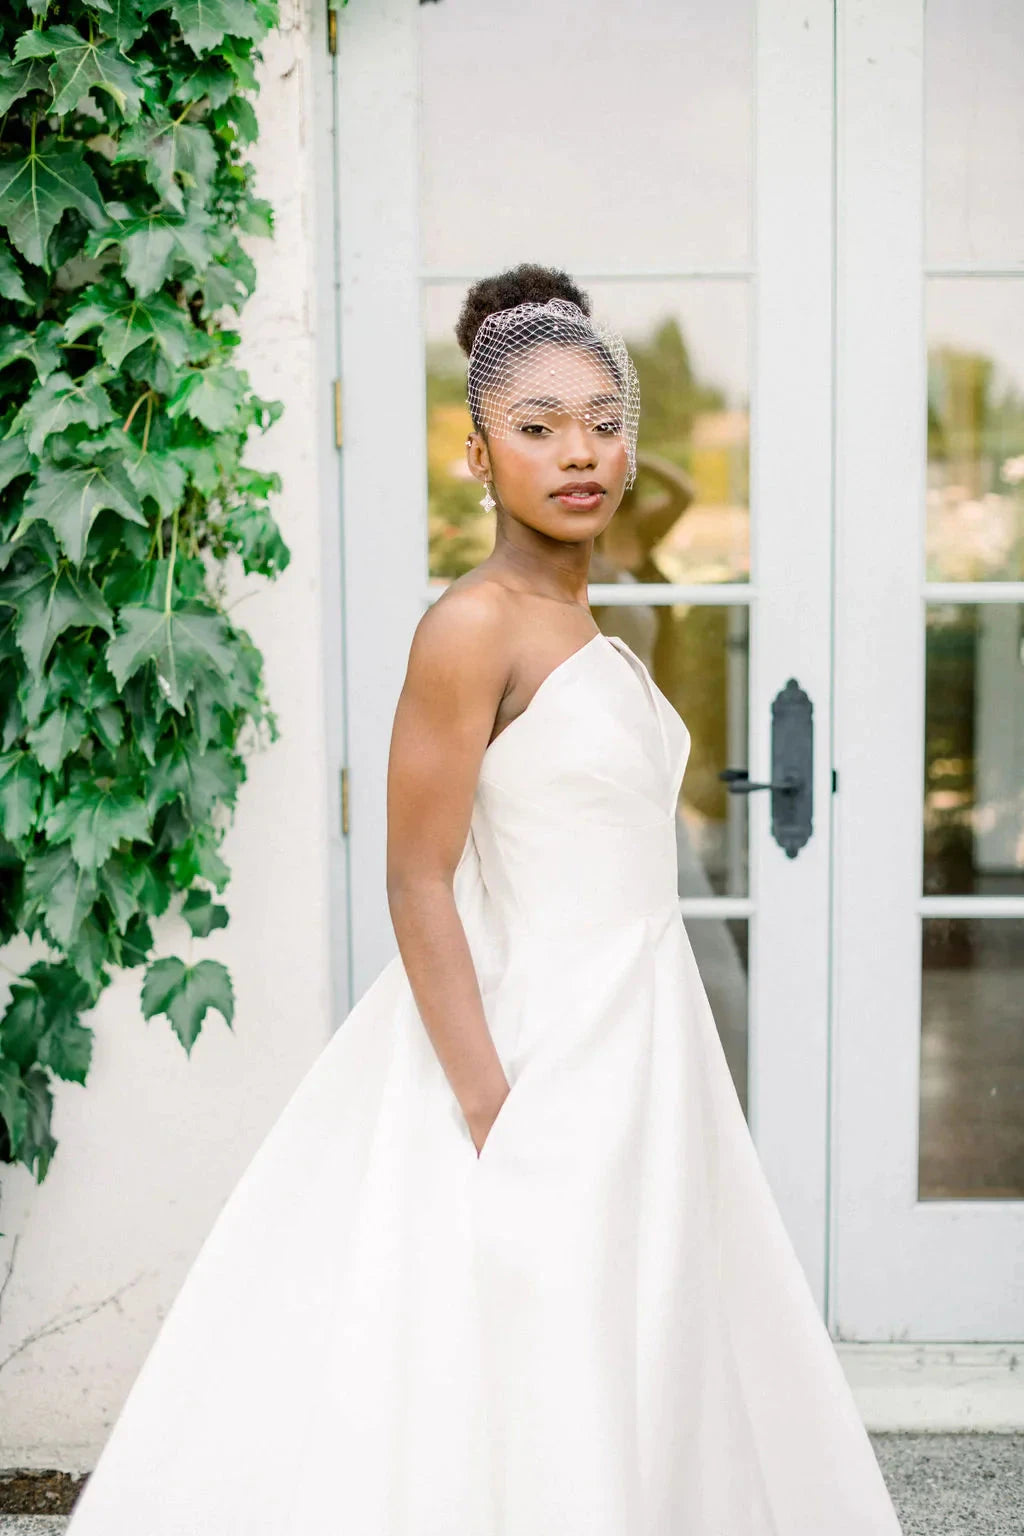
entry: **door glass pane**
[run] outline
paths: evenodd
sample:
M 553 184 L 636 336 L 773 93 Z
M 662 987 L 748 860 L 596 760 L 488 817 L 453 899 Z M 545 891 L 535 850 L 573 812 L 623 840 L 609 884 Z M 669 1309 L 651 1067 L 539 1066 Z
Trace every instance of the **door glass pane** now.
M 702 282 L 587 284 L 594 314 L 623 331 L 639 374 L 641 399 L 637 480 L 595 548 L 591 577 L 595 581 L 631 579 L 647 582 L 705 583 L 749 580 L 749 294 L 744 282 Z M 465 438 L 472 425 L 465 404 L 465 358 L 454 339 L 454 327 L 467 284 L 426 284 L 423 311 L 427 341 L 427 382 L 430 577 L 437 584 L 474 567 L 493 548 L 494 518 L 480 509 L 481 490 L 466 467 Z
M 1024 580 L 1024 285 L 1016 280 L 966 280 L 932 279 L 927 288 L 928 360 L 928 473 L 926 574 L 930 581 Z
M 923 888 L 926 895 L 965 897 L 965 913 L 923 920 L 918 1192 L 921 1199 L 1022 1198 L 1024 1192 L 1024 920 L 971 917 L 971 898 L 1024 894 L 1024 604 L 930 604 L 926 611 Z M 929 277 L 926 289 L 928 356 L 928 449 L 926 577 L 942 582 L 1024 580 L 1024 289 L 1017 278 L 992 276 Z M 1024 54 L 1024 10 L 1016 0 L 929 0 L 926 9 L 926 254 L 930 265 L 981 269 L 1020 265 L 1024 241 L 1024 96 L 1020 88 L 1020 61 Z
M 925 781 L 924 790 L 924 893 L 928 895 L 1024 895 L 1024 604 L 930 604 L 927 615 Z
M 919 1199 L 1024 1198 L 1024 919 L 928 918 L 923 923 L 923 971 L 919 1164 Z
M 686 917 L 685 925 L 716 1024 L 735 1087 L 745 1114 L 748 1107 L 748 941 L 749 925 L 746 919 L 720 919 Z
M 681 715 L 690 731 L 691 747 L 678 803 L 676 823 L 680 895 L 684 897 L 739 896 L 748 892 L 748 795 L 730 795 L 718 774 L 726 766 L 746 766 L 748 760 L 748 611 L 744 605 L 638 604 L 593 607 L 595 617 L 602 631 L 620 635 L 647 665 L 657 685 Z
M 586 4 L 536 0 L 448 0 L 419 7 L 421 54 L 421 228 L 426 268 L 486 273 L 526 260 L 577 270 L 678 270 L 693 265 L 744 265 L 750 260 L 754 0 L 631 0 L 586 0 Z
M 928 263 L 1019 263 L 1024 242 L 1024 92 L 1020 86 L 1024 53 L 1024 9 L 1019 0 L 926 0 L 926 226 Z

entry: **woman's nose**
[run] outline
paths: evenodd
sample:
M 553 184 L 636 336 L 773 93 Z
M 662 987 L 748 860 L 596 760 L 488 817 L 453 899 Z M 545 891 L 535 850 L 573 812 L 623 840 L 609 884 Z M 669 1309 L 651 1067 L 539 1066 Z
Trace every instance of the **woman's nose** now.
M 568 421 L 563 436 L 561 461 L 566 466 L 580 467 L 584 465 L 591 466 L 595 463 L 594 442 L 586 424 L 581 420 L 574 418 Z

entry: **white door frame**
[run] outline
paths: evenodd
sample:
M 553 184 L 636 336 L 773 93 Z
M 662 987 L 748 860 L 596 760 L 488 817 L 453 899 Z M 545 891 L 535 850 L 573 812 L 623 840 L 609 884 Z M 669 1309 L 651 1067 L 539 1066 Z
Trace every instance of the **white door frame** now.
M 815 729 L 813 837 L 793 860 L 770 837 L 768 796 L 750 796 L 750 897 L 683 902 L 683 917 L 750 916 L 750 1122 L 768 1178 L 820 1308 L 826 1290 L 830 825 L 831 519 L 833 5 L 830 0 L 758 0 L 755 78 L 756 116 L 755 263 L 747 279 L 753 289 L 750 586 L 631 589 L 633 601 L 745 602 L 751 607 L 750 777 L 770 778 L 771 701 L 791 676 L 812 697 Z M 420 283 L 438 277 L 418 267 L 417 0 L 378 0 L 339 11 L 340 241 L 344 444 L 345 608 L 354 997 L 395 950 L 384 894 L 384 783 L 390 725 L 413 629 L 427 601 L 425 434 Z M 694 272 L 607 272 L 602 280 L 692 277 Z M 593 585 L 593 604 L 623 601 L 623 588 Z
M 750 968 L 750 1124 L 762 1163 L 819 1306 L 827 1307 L 827 1242 L 829 1027 L 829 905 L 832 783 L 831 726 L 833 159 L 833 6 L 830 0 L 759 0 L 756 31 L 755 328 L 751 422 L 751 571 L 755 586 L 751 619 L 750 715 L 752 780 L 770 780 L 771 700 L 792 676 L 810 697 L 814 709 L 813 836 L 794 860 L 770 836 L 768 795 L 751 796 L 751 891 L 754 907 Z
M 1020 1337 L 1024 1313 L 1024 1200 L 917 1200 L 922 915 L 973 916 L 1024 915 L 1024 898 L 922 898 L 925 602 L 930 599 L 1024 601 L 1024 583 L 941 588 L 924 583 L 926 459 L 926 344 L 924 314 L 924 0 L 841 0 L 839 43 L 837 506 L 836 705 L 839 792 L 836 798 L 836 1088 L 833 1252 L 836 1293 L 831 1323 L 840 1338 L 871 1340 L 1012 1340 Z
M 386 805 L 385 780 L 392 719 L 402 685 L 412 633 L 423 610 L 426 562 L 425 412 L 418 225 L 418 61 L 415 0 L 374 0 L 338 10 L 337 112 L 341 354 L 343 562 L 347 752 L 351 1004 L 396 952 L 385 888 Z

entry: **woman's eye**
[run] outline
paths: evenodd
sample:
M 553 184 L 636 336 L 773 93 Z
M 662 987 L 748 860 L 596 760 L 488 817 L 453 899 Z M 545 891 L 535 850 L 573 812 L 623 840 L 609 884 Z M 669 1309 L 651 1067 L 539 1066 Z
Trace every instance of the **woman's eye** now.
M 519 426 L 519 431 L 534 435 L 538 435 L 549 430 L 543 423 L 526 423 Z
M 613 435 L 618 434 L 621 430 L 621 422 L 615 421 L 610 421 L 597 424 L 595 430 L 607 435 Z

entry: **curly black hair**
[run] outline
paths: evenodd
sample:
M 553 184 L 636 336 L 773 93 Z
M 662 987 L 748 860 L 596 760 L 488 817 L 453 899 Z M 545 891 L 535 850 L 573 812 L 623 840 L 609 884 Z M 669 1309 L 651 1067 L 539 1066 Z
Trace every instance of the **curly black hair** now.
M 478 328 L 489 315 L 525 302 L 545 303 L 555 297 L 575 303 L 588 317 L 591 313 L 590 298 L 576 285 L 568 274 L 561 270 L 525 262 L 496 275 L 479 280 L 467 292 L 455 329 L 456 337 L 465 355 L 469 357 Z

